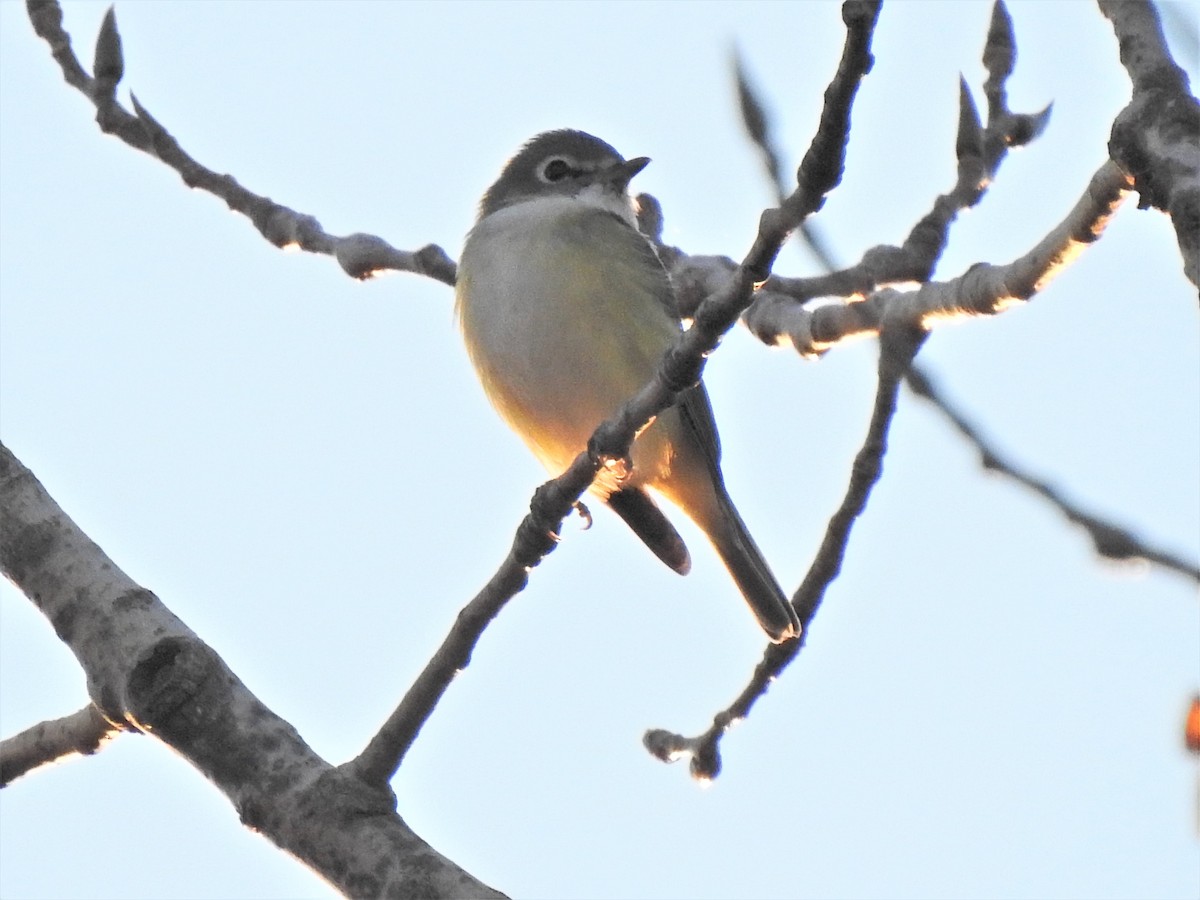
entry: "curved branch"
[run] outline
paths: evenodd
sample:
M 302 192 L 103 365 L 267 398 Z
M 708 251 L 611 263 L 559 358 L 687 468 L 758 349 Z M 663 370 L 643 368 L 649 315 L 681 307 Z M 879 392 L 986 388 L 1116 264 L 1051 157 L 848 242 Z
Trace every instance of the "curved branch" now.
M 803 628 L 799 639 L 768 647 L 745 688 L 730 706 L 716 714 L 708 730 L 690 738 L 660 728 L 646 732 L 642 743 L 651 754 L 665 762 L 673 762 L 685 755 L 691 756 L 690 771 L 695 779 L 708 782 L 719 774 L 721 766 L 719 747 L 722 737 L 738 721 L 748 716 L 754 705 L 798 655 L 806 641 L 808 629 L 828 589 L 841 570 L 852 527 L 865 508 L 873 488 L 881 477 L 889 430 L 896 411 L 899 386 L 928 333 L 905 322 L 889 323 L 881 334 L 877 389 L 871 418 L 864 441 L 854 459 L 843 500 L 827 524 L 824 539 L 804 579 L 792 600 Z
M 1036 295 L 1080 253 L 1100 237 L 1113 213 L 1128 194 L 1129 178 L 1115 163 L 1108 161 L 1094 174 L 1080 199 L 1064 219 L 1024 255 L 1006 265 L 976 264 L 959 277 L 946 282 L 926 282 L 913 291 L 900 291 L 884 287 L 862 302 L 803 308 L 786 296 L 771 294 L 760 296 L 746 316 L 748 324 L 755 333 L 775 335 L 775 341 L 788 340 L 803 355 L 815 357 L 846 338 L 878 333 L 885 319 L 897 318 L 930 327 L 943 320 L 978 315 L 995 315 Z
M 27 0 L 27 11 L 36 34 L 48 43 L 66 81 L 94 103 L 98 127 L 134 148 L 154 157 L 178 173 L 188 187 L 203 190 L 223 200 L 230 209 L 245 216 L 268 242 L 282 249 L 298 247 L 306 251 L 333 256 L 347 274 L 361 280 L 387 270 L 412 272 L 453 286 L 457 266 L 439 245 L 430 244 L 415 251 L 401 251 L 378 236 L 361 233 L 339 236 L 326 233 L 316 217 L 298 212 L 244 188 L 233 176 L 212 171 L 187 154 L 176 139 L 131 95 L 134 113 L 127 112 L 116 100 L 116 89 L 124 73 L 123 54 L 113 8 L 109 8 L 98 35 L 94 66 L 95 78 L 88 75 L 74 54 L 69 36 L 62 26 L 62 11 L 56 0 Z

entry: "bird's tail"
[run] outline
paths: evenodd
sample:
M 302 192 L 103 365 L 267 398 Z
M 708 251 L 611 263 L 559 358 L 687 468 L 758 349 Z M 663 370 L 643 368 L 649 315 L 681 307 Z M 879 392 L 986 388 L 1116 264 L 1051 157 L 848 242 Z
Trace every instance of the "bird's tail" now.
M 704 527 L 715 548 L 763 630 L 773 642 L 778 643 L 800 636 L 802 627 L 795 610 L 778 583 L 724 488 L 719 486 L 717 492 L 719 514 Z

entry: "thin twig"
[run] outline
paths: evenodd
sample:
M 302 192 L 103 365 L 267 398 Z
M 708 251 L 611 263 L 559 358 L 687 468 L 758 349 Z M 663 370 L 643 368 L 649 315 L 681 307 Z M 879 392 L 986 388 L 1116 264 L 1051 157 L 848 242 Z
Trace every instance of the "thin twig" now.
M 1049 501 L 1069 521 L 1087 531 L 1099 556 L 1116 562 L 1143 561 L 1174 571 L 1200 583 L 1200 568 L 1176 555 L 1150 546 L 1127 529 L 1086 511 L 1065 497 L 1061 491 L 1004 456 L 965 415 L 951 404 L 926 373 L 914 369 L 906 375 L 906 384 L 917 396 L 930 401 L 947 417 L 962 436 L 977 448 L 983 469 L 1004 475 Z
M 959 122 L 956 136 L 957 178 L 952 190 L 936 198 L 930 211 L 913 227 L 901 246 L 879 246 L 869 249 L 854 266 L 812 277 L 796 278 L 774 276 L 766 282 L 745 317 L 748 328 L 771 346 L 786 343 L 793 334 L 804 335 L 805 303 L 816 298 L 841 297 L 846 312 L 841 318 L 851 329 L 819 345 L 803 340 L 793 345 L 803 356 L 819 355 L 843 337 L 874 331 L 881 320 L 855 302 L 892 283 L 928 281 L 947 244 L 950 229 L 961 211 L 978 205 L 1010 149 L 1029 143 L 1043 132 L 1050 118 L 1051 106 L 1032 114 L 1013 113 L 1008 107 L 1004 85 L 1015 65 L 1015 41 L 1011 20 L 1003 3 L 995 4 L 982 59 L 989 74 L 983 89 L 988 102 L 987 125 L 983 125 L 966 81 L 960 78 Z
M 983 56 L 989 75 L 983 89 L 988 101 L 988 126 L 983 129 L 966 85 L 962 83 L 958 137 L 959 179 L 953 191 L 938 198 L 932 210 L 912 232 L 903 247 L 874 247 L 855 267 L 815 278 L 792 280 L 791 299 L 772 295 L 771 286 L 788 282 L 774 275 L 745 316 L 748 324 L 758 324 L 763 338 L 778 341 L 789 321 L 791 330 L 785 337 L 805 355 L 818 355 L 849 336 L 874 332 L 892 303 L 909 304 L 913 314 L 930 323 L 949 316 L 994 313 L 1044 287 L 1072 255 L 1097 238 L 1117 204 L 1128 194 L 1129 181 L 1113 162 L 1100 167 L 1072 212 L 1031 251 L 1004 267 L 974 267 L 958 279 L 903 294 L 877 294 L 866 302 L 827 306 L 796 313 L 793 300 L 829 291 L 844 296 L 856 292 L 866 293 L 891 280 L 926 280 L 941 251 L 956 210 L 978 203 L 1012 146 L 1032 140 L 1046 127 L 1051 107 L 1035 114 L 1017 114 L 1008 109 L 1005 82 L 1014 69 L 1016 52 L 1011 20 L 1002 2 L 995 5 Z M 1065 517 L 1089 529 L 1101 555 L 1134 556 L 1192 578 L 1197 566 L 1166 551 L 1131 538 L 1129 529 L 1078 510 L 1056 491 L 1000 459 L 943 395 L 936 379 L 915 362 L 907 381 L 917 394 L 941 411 L 965 438 L 974 443 L 987 467 L 1028 485 L 1058 508 Z M 770 130 L 762 104 L 744 79 L 738 82 L 748 132 L 755 141 L 769 143 Z M 1119 28 L 1148 27 L 1145 10 L 1128 9 L 1118 16 Z M 1152 67 L 1142 57 L 1131 54 L 1127 64 L 1133 67 L 1170 68 L 1155 49 Z M 764 156 L 778 157 L 778 149 L 764 145 Z M 774 311 L 782 311 L 785 321 L 769 321 Z M 922 232 L 935 239 L 920 240 Z
M 27 12 L 37 35 L 46 41 L 67 82 L 81 92 L 97 107 L 96 121 L 102 131 L 153 157 L 176 171 L 188 187 L 203 190 L 223 200 L 230 209 L 245 216 L 268 242 L 279 248 L 299 247 L 305 251 L 332 256 L 349 276 L 362 280 L 386 270 L 404 271 L 426 276 L 453 286 L 457 267 L 441 247 L 431 244 L 414 251 L 399 250 L 378 236 L 362 233 L 339 236 L 326 233 L 315 217 L 298 212 L 244 188 L 234 177 L 213 172 L 190 156 L 177 141 L 131 93 L 133 114 L 117 103 L 116 90 L 125 70 L 122 49 L 113 7 L 106 12 L 97 40 L 93 77 L 88 75 L 74 54 L 68 33 L 62 28 L 62 11 L 56 0 L 27 0 Z
M 579 454 L 563 475 L 544 484 L 535 493 L 528 516 L 521 522 L 508 556 L 484 589 L 462 610 L 446 639 L 396 709 L 360 755 L 350 764 L 361 779 L 371 784 L 384 784 L 391 778 L 455 674 L 469 663 L 471 652 L 492 619 L 526 583 L 528 571 L 554 548 L 561 524 L 602 466 L 625 458 L 636 434 L 659 412 L 675 403 L 680 393 L 698 382 L 706 359 L 752 299 L 754 285 L 767 277 L 786 237 L 799 221 L 819 207 L 841 177 L 851 104 L 859 83 L 871 64 L 869 46 L 879 7 L 877 0 L 851 0 L 844 7 L 847 35 L 842 60 L 829 88 L 819 128 L 797 174 L 797 188 L 779 206 L 762 212 L 757 235 L 743 262 L 721 288 L 698 307 L 692 327 L 683 332 L 664 356 L 651 382 L 594 431 L 587 451 Z M 645 227 L 655 227 L 655 211 L 646 212 Z
M 842 502 L 830 520 L 820 548 L 793 599 L 803 630 L 799 639 L 767 648 L 750 681 L 732 704 L 715 716 L 709 730 L 690 738 L 662 729 L 650 730 L 643 738 L 644 746 L 662 761 L 673 761 L 683 755 L 691 755 L 690 772 L 695 779 L 708 781 L 716 777 L 721 767 L 719 744 L 722 737 L 734 723 L 746 717 L 771 684 L 797 656 L 805 643 L 809 627 L 830 585 L 840 572 L 853 524 L 865 508 L 872 489 L 880 478 L 887 447 L 887 435 L 894 417 L 900 381 L 926 336 L 926 331 L 904 322 L 884 327 L 881 337 L 877 390 L 872 415 L 864 441 L 855 458 Z
M 770 133 L 770 120 L 757 94 L 752 87 L 740 51 L 735 47 L 732 56 L 732 64 L 742 119 L 748 134 L 760 153 L 767 176 L 777 202 L 782 202 L 787 193 L 783 172 L 782 158 Z M 808 220 L 801 222 L 793 235 L 806 246 L 824 268 L 830 270 L 836 269 L 831 248 L 816 222 Z

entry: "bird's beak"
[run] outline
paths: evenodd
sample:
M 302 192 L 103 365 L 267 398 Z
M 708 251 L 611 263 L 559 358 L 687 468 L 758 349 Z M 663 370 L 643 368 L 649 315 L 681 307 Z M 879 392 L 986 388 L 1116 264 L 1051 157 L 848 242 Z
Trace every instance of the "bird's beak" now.
M 601 172 L 601 179 L 623 191 L 627 189 L 629 182 L 652 161 L 647 157 L 637 157 L 613 165 Z

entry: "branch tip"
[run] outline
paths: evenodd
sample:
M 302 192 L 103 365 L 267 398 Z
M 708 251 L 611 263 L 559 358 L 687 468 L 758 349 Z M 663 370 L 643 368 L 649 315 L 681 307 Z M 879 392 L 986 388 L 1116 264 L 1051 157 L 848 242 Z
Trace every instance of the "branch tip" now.
M 735 43 L 732 53 L 732 61 L 743 124 L 752 140 L 760 146 L 766 145 L 768 121 L 762 104 L 749 82 L 743 58 Z
M 1014 115 L 1006 136 L 1010 147 L 1019 147 L 1032 142 L 1042 134 L 1048 126 L 1053 108 L 1053 102 L 1049 102 L 1044 109 L 1036 113 Z
M 955 149 L 957 159 L 972 158 L 983 158 L 984 132 L 976 103 L 964 77 L 960 73 L 959 119 Z
M 994 5 L 987 35 L 982 60 L 990 76 L 989 81 L 994 80 L 1000 85 L 1011 74 L 1015 66 L 1016 56 L 1015 34 L 1011 17 L 1003 0 L 998 0 Z
M 110 5 L 103 19 L 97 39 L 94 58 L 93 73 L 105 93 L 111 96 L 124 73 L 124 64 L 121 40 L 117 26 L 114 6 Z

